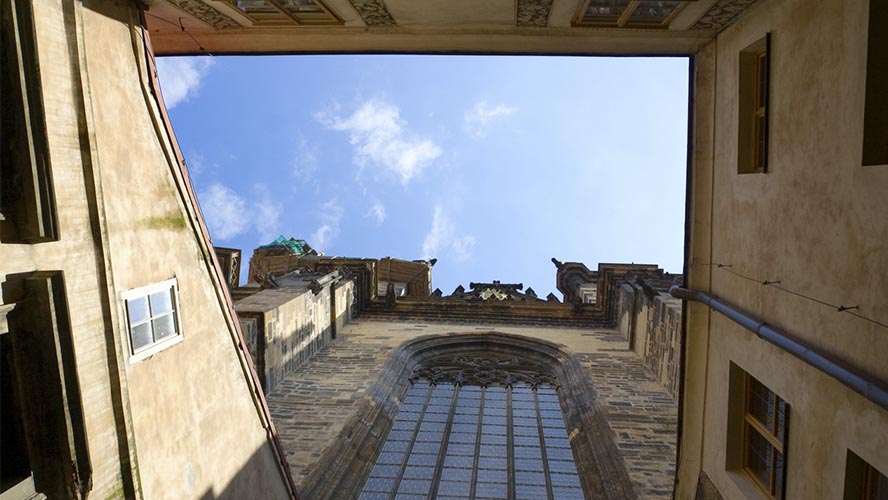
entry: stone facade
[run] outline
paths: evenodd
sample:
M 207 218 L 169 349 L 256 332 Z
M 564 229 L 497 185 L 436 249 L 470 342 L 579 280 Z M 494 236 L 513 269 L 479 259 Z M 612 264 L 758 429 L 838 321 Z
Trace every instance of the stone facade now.
M 314 292 L 306 286 L 273 288 L 260 291 L 236 302 L 235 307 L 252 358 L 259 375 L 263 389 L 267 392 L 273 391 L 277 384 L 294 371 L 333 339 L 337 331 L 345 326 L 351 318 L 351 299 L 354 293 L 354 282 L 346 281 L 338 284 L 326 286 Z
M 680 382 L 682 318 L 682 302 L 670 296 L 662 289 L 666 287 L 653 288 L 647 281 L 639 279 L 639 282 L 626 282 L 620 286 L 618 298 L 618 315 L 620 332 L 628 339 L 630 346 L 641 359 L 647 369 L 669 392 L 677 402 L 679 396 Z
M 439 323 L 359 320 L 346 327 L 340 336 L 306 364 L 284 380 L 268 397 L 271 410 L 285 447 L 293 475 L 303 491 L 320 493 L 325 483 L 337 483 L 343 479 L 336 467 L 352 467 L 351 462 L 339 463 L 337 457 L 357 451 L 364 461 L 372 460 L 378 450 L 360 443 L 384 437 L 388 430 L 383 420 L 376 420 L 385 405 L 399 406 L 398 394 L 384 387 L 407 383 L 407 378 L 384 376 L 386 367 L 400 344 L 419 338 L 493 331 L 556 343 L 574 354 L 595 389 L 587 395 L 600 406 L 605 427 L 616 448 L 619 466 L 628 476 L 633 494 L 640 498 L 670 498 L 674 471 L 676 416 L 676 406 L 670 394 L 650 375 L 618 331 L 603 329 L 594 330 L 493 325 L 476 326 Z M 360 486 L 360 478 L 351 478 L 355 485 Z

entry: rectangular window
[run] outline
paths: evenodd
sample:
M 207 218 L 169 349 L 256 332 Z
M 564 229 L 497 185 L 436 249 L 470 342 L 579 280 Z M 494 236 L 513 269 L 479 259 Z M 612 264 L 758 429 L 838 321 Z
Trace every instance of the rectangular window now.
M 760 382 L 735 364 L 731 363 L 730 376 L 726 469 L 739 471 L 735 479 L 743 484 L 737 484 L 744 489 L 754 490 L 753 485 L 770 499 L 785 499 L 786 463 L 790 407 L 784 400 Z
M 178 310 L 178 297 L 177 280 L 174 278 L 170 280 L 128 291 L 123 294 L 125 305 L 131 357 L 131 362 L 143 359 L 165 348 L 182 340 Z
M 847 455 L 844 500 L 888 500 L 888 477 L 871 465 L 849 450 Z
M 14 304 L 13 308 L 4 307 L 8 314 L 8 329 L 0 327 L 0 377 L 2 418 L 0 456 L 0 498 L 86 498 L 92 484 L 92 473 L 76 359 L 64 277 L 62 271 L 39 271 L 5 276 L 0 303 Z
M 2 35 L 0 46 L 0 86 L 0 109 L 0 129 L 2 133 L 0 145 L 0 240 L 7 243 L 38 243 L 58 240 L 57 219 L 46 132 L 36 39 L 30 1 L 8 0 L 0 4 L 0 23 Z
M 770 34 L 740 52 L 740 59 L 738 149 L 738 173 L 763 173 L 767 171 L 768 146 L 768 119 Z
M 773 498 L 783 498 L 784 463 L 784 448 L 788 408 L 784 400 L 747 373 L 746 392 L 746 409 L 744 417 L 744 440 L 743 469 L 763 491 Z
M 866 76 L 863 151 L 863 165 L 888 165 L 888 94 L 885 90 L 888 86 L 888 30 L 884 27 L 888 26 L 888 2 L 881 0 L 870 0 L 869 5 L 869 19 Z

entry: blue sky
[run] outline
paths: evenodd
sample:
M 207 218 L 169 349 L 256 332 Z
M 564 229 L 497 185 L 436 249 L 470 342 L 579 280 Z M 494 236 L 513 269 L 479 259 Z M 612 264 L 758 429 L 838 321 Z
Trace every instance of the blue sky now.
M 158 60 L 162 89 L 215 245 L 251 250 L 281 234 L 304 239 L 328 255 L 414 259 L 437 257 L 432 284 L 447 293 L 472 281 L 522 282 L 543 296 L 555 289 L 555 269 L 549 258 L 584 262 L 592 269 L 600 262 L 653 262 L 673 273 L 682 269 L 686 153 L 688 60 L 683 58 L 619 58 L 366 55 L 170 58 Z

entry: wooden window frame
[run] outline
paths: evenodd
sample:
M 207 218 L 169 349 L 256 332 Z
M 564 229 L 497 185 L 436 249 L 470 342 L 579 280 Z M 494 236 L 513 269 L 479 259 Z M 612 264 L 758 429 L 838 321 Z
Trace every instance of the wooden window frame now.
M 886 476 L 882 474 L 874 467 L 867 463 L 865 465 L 864 478 L 861 490 L 861 499 L 866 500 L 877 498 L 875 489 L 877 486 L 888 487 L 888 481 L 886 481 Z
M 847 453 L 844 492 L 843 500 L 874 500 L 880 498 L 875 495 L 881 493 L 875 488 L 888 489 L 888 477 L 869 463 L 849 449 Z
M 746 372 L 744 381 L 743 428 L 741 451 L 741 470 L 767 498 L 785 499 L 785 491 L 777 491 L 777 485 L 782 483 L 782 490 L 785 490 L 787 465 L 786 456 L 786 442 L 789 424 L 789 405 L 772 390 Z M 747 459 L 751 445 L 750 440 L 752 431 L 766 440 L 772 448 L 772 452 L 768 466 L 769 476 L 769 484 L 764 484 L 750 467 Z M 751 406 L 753 400 L 752 387 L 755 382 L 769 392 L 768 396 L 774 395 L 774 405 L 773 422 L 763 423 L 752 413 Z M 782 401 L 784 408 L 784 417 L 783 440 L 778 435 L 778 409 Z M 783 459 L 783 478 L 776 478 L 778 453 Z
M 771 40 L 770 33 L 740 52 L 739 68 L 738 131 L 738 174 L 759 173 L 766 173 L 768 169 L 769 131 L 769 120 Z
M 11 375 L 15 396 L 20 409 L 22 431 L 27 443 L 27 462 L 32 474 L 33 483 L 25 479 L 3 493 L 3 500 L 19 494 L 38 492 L 36 498 L 86 498 L 92 487 L 92 471 L 76 357 L 74 338 L 67 301 L 64 273 L 60 271 L 38 271 L 21 275 L 8 275 L 3 287 L 3 303 L 16 303 L 8 315 L 9 331 L 1 335 L 6 338 L 9 350 L 4 352 L 13 371 Z
M 862 156 L 861 161 L 863 166 L 883 166 L 888 165 L 888 109 L 888 96 L 884 89 L 888 83 L 888 35 L 885 31 L 885 27 L 888 22 L 888 3 L 883 0 L 870 0 L 869 5 L 864 106 L 863 121 Z
M 2 176 L 0 182 L 0 238 L 5 243 L 32 244 L 59 240 L 58 220 L 47 135 L 35 29 L 31 2 L 27 0 L 2 0 L 0 19 L 2 23 L 3 78 L 1 91 L 3 109 L 2 130 Z

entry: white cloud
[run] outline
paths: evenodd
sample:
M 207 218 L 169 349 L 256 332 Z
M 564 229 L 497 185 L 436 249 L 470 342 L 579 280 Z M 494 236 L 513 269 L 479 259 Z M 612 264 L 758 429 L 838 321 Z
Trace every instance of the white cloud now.
M 310 243 L 314 247 L 322 250 L 337 237 L 340 231 L 340 224 L 343 214 L 343 209 L 337 199 L 333 198 L 322 205 L 318 217 L 321 223 L 316 230 Z
M 399 108 L 389 103 L 378 100 L 370 100 L 361 105 L 353 114 L 345 118 L 324 113 L 317 114 L 316 118 L 327 127 L 336 130 L 349 132 L 351 144 L 355 147 L 355 163 L 363 168 L 369 165 L 378 167 L 400 178 L 401 182 L 405 185 L 442 154 L 442 150 L 430 139 L 417 137 L 405 129 L 407 123 L 400 118 Z
M 267 243 L 283 231 L 280 221 L 283 210 L 282 204 L 274 200 L 272 192 L 268 186 L 260 183 L 253 186 L 250 198 L 245 199 L 232 189 L 218 182 L 201 191 L 198 195 L 203 216 L 213 239 L 221 241 L 228 240 L 254 229 L 260 242 Z
M 478 101 L 472 110 L 466 111 L 464 117 L 466 129 L 470 135 L 476 138 L 484 137 L 492 124 L 513 114 L 517 109 L 501 104 L 492 107 L 485 101 Z
M 172 109 L 181 102 L 185 102 L 196 94 L 204 77 L 214 62 L 211 58 L 204 56 L 202 57 L 177 57 L 157 58 L 156 64 L 164 101 L 168 109 Z
M 468 259 L 471 255 L 471 251 L 474 246 L 476 241 L 474 237 L 468 235 L 452 240 L 451 247 L 457 260 L 464 261 Z
M 280 216 L 282 212 L 282 205 L 274 201 L 268 186 L 262 184 L 258 184 L 253 187 L 253 196 L 256 201 L 254 214 L 255 227 L 259 234 L 259 240 L 262 242 L 268 242 L 275 238 L 282 230 L 280 223 Z
M 377 224 L 381 224 L 385 221 L 386 217 L 386 212 L 385 205 L 379 201 L 375 201 L 372 205 L 367 215 L 376 219 Z
M 317 156 L 317 147 L 310 147 L 304 137 L 300 134 L 297 138 L 297 149 L 293 164 L 293 175 L 298 179 L 304 181 L 308 181 L 312 179 L 318 167 Z
M 438 257 L 442 254 L 453 256 L 456 260 L 461 261 L 467 260 L 471 255 L 471 251 L 475 243 L 475 238 L 469 235 L 457 236 L 450 218 L 446 215 L 440 205 L 435 205 L 432 225 L 424 240 L 422 250 L 424 259 Z
M 221 240 L 227 240 L 243 233 L 249 229 L 252 217 L 243 198 L 232 190 L 221 184 L 215 182 L 199 195 L 201 209 L 211 235 Z

